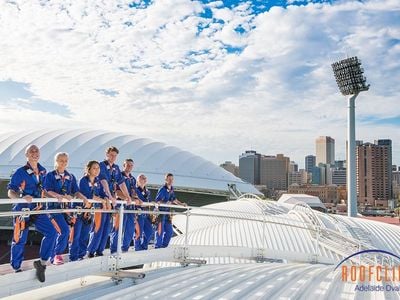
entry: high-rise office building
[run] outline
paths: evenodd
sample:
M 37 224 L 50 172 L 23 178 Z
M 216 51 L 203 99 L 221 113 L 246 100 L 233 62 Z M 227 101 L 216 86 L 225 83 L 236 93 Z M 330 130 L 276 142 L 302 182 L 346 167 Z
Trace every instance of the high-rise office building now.
M 312 173 L 312 184 L 315 185 L 315 184 L 320 185 L 327 185 L 332 184 L 332 176 L 331 172 L 330 165 L 326 165 L 321 163 L 319 165 L 313 168 Z
M 346 169 L 346 161 L 344 160 L 336 160 L 334 165 L 335 169 Z
M 347 172 L 347 170 L 343 168 L 341 169 L 334 169 L 330 172 L 332 172 L 332 184 L 340 186 L 346 186 Z
M 289 171 L 290 159 L 282 154 L 278 154 L 275 156 L 261 156 L 260 165 L 260 185 L 266 185 L 268 189 L 279 190 L 287 190 L 288 184 L 288 175 Z
M 260 183 L 260 159 L 261 155 L 255 151 L 251 150 L 248 150 L 239 157 L 239 177 L 243 180 L 247 182 L 255 185 L 259 185 Z
M 305 168 L 306 172 L 311 173 L 312 173 L 313 168 L 316 166 L 316 156 L 312 155 L 307 155 L 305 158 Z
M 332 138 L 328 136 L 321 136 L 316 139 L 316 165 L 318 165 L 321 163 L 327 165 L 334 165 L 335 163 L 335 140 Z
M 397 168 L 392 168 L 392 187 L 393 199 L 397 199 L 399 202 L 400 198 L 400 166 L 397 170 Z
M 379 140 L 374 143 L 363 143 L 362 141 L 358 141 L 356 150 L 357 160 L 357 192 L 359 205 L 363 207 L 368 206 L 376 206 L 386 207 L 388 206 L 388 202 L 392 197 L 392 151 L 391 140 Z
M 321 173 L 321 169 L 319 167 L 315 166 L 311 171 L 312 175 L 311 183 L 314 185 L 321 185 L 325 183 L 322 183 Z
M 308 179 L 308 175 L 306 171 L 303 169 L 298 170 L 300 171 L 295 171 L 289 172 L 288 177 L 288 186 L 290 186 L 294 184 L 301 185 L 307 184 Z
M 374 142 L 379 146 L 383 146 L 388 148 L 388 164 L 387 168 L 389 171 L 388 173 L 389 177 L 388 181 L 391 183 L 392 183 L 392 171 L 391 173 L 390 171 L 393 167 L 392 162 L 392 140 L 388 139 L 381 139 Z M 389 199 L 393 199 L 393 195 L 392 184 L 390 186 L 390 192 Z
M 292 161 L 290 161 L 289 166 L 289 172 L 298 172 L 298 164 L 296 162 Z

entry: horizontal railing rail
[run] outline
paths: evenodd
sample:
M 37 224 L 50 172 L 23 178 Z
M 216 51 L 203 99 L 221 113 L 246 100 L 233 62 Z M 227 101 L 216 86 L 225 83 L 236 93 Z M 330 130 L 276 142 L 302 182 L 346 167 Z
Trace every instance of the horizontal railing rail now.
M 187 206 L 157 203 L 155 202 L 144 202 L 139 206 L 145 209 L 131 209 L 126 209 L 123 204 L 127 204 L 126 201 L 118 200 L 115 202 L 121 206 L 111 209 L 93 208 L 69 208 L 33 210 L 11 211 L 0 211 L 0 217 L 28 217 L 31 215 L 65 213 L 112 213 L 120 215 L 119 222 L 118 246 L 117 255 L 121 253 L 123 219 L 125 214 L 173 215 L 181 215 L 186 216 L 186 226 L 184 248 L 187 250 L 189 246 L 189 218 L 194 216 L 201 217 L 222 218 L 230 220 L 240 220 L 261 223 L 263 227 L 262 246 L 263 251 L 277 250 L 267 248 L 266 241 L 266 224 L 276 225 L 308 231 L 314 239 L 314 254 L 315 262 L 319 262 L 318 257 L 322 258 L 319 247 L 324 245 L 324 239 L 328 239 L 331 234 L 335 241 L 341 239 L 349 244 L 337 246 L 337 253 L 343 256 L 344 247 L 350 254 L 354 252 L 355 244 L 360 249 L 368 249 L 370 246 L 357 239 L 342 235 L 337 232 L 322 226 L 322 222 L 314 223 L 310 223 L 300 220 L 285 218 L 281 216 L 235 210 L 230 210 L 218 208 Z M 49 203 L 83 203 L 82 199 L 64 199 L 61 201 L 55 198 L 34 198 L 30 203 L 21 197 L 16 199 L 0 199 L 0 205 L 10 204 Z M 101 204 L 103 201 L 88 199 L 88 202 Z M 314 212 L 311 212 L 313 218 L 319 219 Z M 329 244 L 327 248 L 332 249 L 332 243 Z M 304 215 L 311 214 L 307 210 Z M 300 209 L 296 213 L 303 213 Z

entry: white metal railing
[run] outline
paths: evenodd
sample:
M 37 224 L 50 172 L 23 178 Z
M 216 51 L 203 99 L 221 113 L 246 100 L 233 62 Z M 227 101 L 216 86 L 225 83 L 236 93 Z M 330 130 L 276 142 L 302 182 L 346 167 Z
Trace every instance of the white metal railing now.
M 183 206 L 151 203 L 143 203 L 144 210 L 128 210 L 122 205 L 118 209 L 82 208 L 70 208 L 34 211 L 30 210 L 0 212 L 0 217 L 28 216 L 37 214 L 60 213 L 68 212 L 77 214 L 85 212 L 119 213 L 119 221 L 117 254 L 113 256 L 98 257 L 93 259 L 74 262 L 46 270 L 49 279 L 44 285 L 49 285 L 84 276 L 98 274 L 112 277 L 118 281 L 124 274 L 122 268 L 142 264 L 163 261 L 185 264 L 193 263 L 200 264 L 205 263 L 200 258 L 219 257 L 228 257 L 261 261 L 266 258 L 309 263 L 337 264 L 337 262 L 323 255 L 319 249 L 323 247 L 332 251 L 338 256 L 343 258 L 368 246 L 360 241 L 341 234 L 323 226 L 315 212 L 309 212 L 307 207 L 302 207 L 293 211 L 298 216 L 298 220 L 286 218 L 282 215 L 268 215 L 266 211 L 259 213 L 204 207 Z M 183 245 L 171 245 L 167 248 L 135 252 L 122 253 L 121 248 L 122 241 L 123 219 L 125 214 L 137 214 L 182 215 L 185 219 L 185 234 L 183 238 Z M 262 224 L 262 237 L 261 248 L 256 249 L 252 247 L 215 245 L 211 246 L 191 245 L 189 240 L 190 228 L 190 219 L 196 216 L 200 217 L 221 218 L 228 220 L 239 220 L 256 222 Z M 294 228 L 306 231 L 314 238 L 315 252 L 311 253 L 299 252 L 283 249 L 274 249 L 267 246 L 267 225 L 278 225 L 288 228 Z M 23 290 L 27 291 L 38 287 L 38 283 L 35 279 L 34 269 L 23 273 L 3 275 L 0 281 L 0 297 L 17 293 Z M 0 199 L 0 205 L 15 203 L 28 203 L 23 199 Z M 59 202 L 56 198 L 38 198 L 33 199 L 32 203 Z M 372 259 L 368 256 L 366 260 L 351 259 L 352 263 L 359 264 Z M 77 199 L 71 201 L 63 200 L 64 203 L 80 203 L 84 201 Z M 380 260 L 390 259 L 381 254 Z M 102 203 L 102 201 L 88 200 L 92 203 Z M 125 204 L 125 201 L 117 201 L 117 204 Z M 300 216 L 311 218 L 307 221 Z M 168 211 L 159 209 L 165 207 Z M 241 201 L 247 198 L 242 196 Z M 357 245 L 358 249 L 353 248 Z
M 262 223 L 262 246 L 259 250 L 263 257 L 265 253 L 271 253 L 278 249 L 267 249 L 267 224 L 273 224 L 283 226 L 287 228 L 294 228 L 307 231 L 314 237 L 315 249 L 313 259 L 303 262 L 320 262 L 323 260 L 319 250 L 321 246 L 335 251 L 338 255 L 342 256 L 356 252 L 354 246 L 356 246 L 360 249 L 366 249 L 371 245 L 367 245 L 358 240 L 340 234 L 335 231 L 326 228 L 315 213 L 309 208 L 302 206 L 298 213 L 304 212 L 311 220 L 308 224 L 301 220 L 288 219 L 283 216 L 275 215 L 271 216 L 261 213 L 238 211 L 205 207 L 184 206 L 150 203 L 145 202 L 141 206 L 149 209 L 139 210 L 140 209 L 126 210 L 123 205 L 116 209 L 111 209 L 107 210 L 98 208 L 69 208 L 46 210 L 32 210 L 0 212 L 0 217 L 11 217 L 20 216 L 27 217 L 30 215 L 56 213 L 75 213 L 77 214 L 85 212 L 93 213 L 97 212 L 106 213 L 119 213 L 119 227 L 117 249 L 117 265 L 122 251 L 121 251 L 123 223 L 124 214 L 136 214 L 181 215 L 185 216 L 185 233 L 183 249 L 183 258 L 189 258 L 190 248 L 194 247 L 189 245 L 189 231 L 190 217 L 197 216 L 216 218 L 223 218 L 229 220 L 242 220 Z M 19 198 L 17 199 L 0 199 L 0 205 L 4 204 L 29 203 L 24 199 Z M 54 198 L 34 198 L 31 203 L 40 203 L 61 202 Z M 62 203 L 82 203 L 83 201 L 79 199 L 68 200 L 64 199 Z M 282 259 L 292 258 L 292 255 L 286 254 L 282 252 Z M 101 203 L 103 202 L 89 199 L 89 203 Z M 116 204 L 125 204 L 127 202 L 118 200 Z M 169 211 L 159 210 L 166 207 Z M 337 243 L 340 240 L 346 243 Z M 250 197 L 254 199 L 259 197 Z M 358 263 L 355 259 L 353 262 Z
M 295 204 L 293 208 L 290 212 L 297 215 L 308 223 L 312 225 L 317 225 L 318 230 L 314 232 L 313 237 L 315 241 L 315 247 L 314 251 L 316 256 L 319 248 L 318 245 L 322 245 L 328 249 L 335 251 L 342 256 L 346 257 L 358 251 L 371 249 L 372 245 L 368 243 L 361 239 L 358 240 L 332 230 L 328 229 L 318 217 L 316 213 L 305 203 L 300 202 L 300 203 Z M 365 263 L 372 264 L 376 255 L 365 254 L 363 258 Z M 361 264 L 359 259 L 359 264 Z

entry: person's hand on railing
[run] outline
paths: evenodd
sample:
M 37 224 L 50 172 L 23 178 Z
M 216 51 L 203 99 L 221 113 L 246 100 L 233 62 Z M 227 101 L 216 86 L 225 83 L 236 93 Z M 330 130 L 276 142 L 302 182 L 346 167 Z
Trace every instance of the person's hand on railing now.
M 136 197 L 135 200 L 135 204 L 139 206 L 143 205 L 143 201 Z
M 33 199 L 33 197 L 29 195 L 24 196 L 21 198 L 25 199 L 28 203 L 31 203 Z
M 115 207 L 116 205 L 116 198 L 111 196 L 110 198 L 111 202 L 112 206 Z M 110 202 L 110 201 L 108 201 L 108 205 Z M 111 209 L 111 205 L 110 208 L 108 209 Z
M 56 197 L 59 203 L 60 202 L 61 203 L 63 201 L 64 197 L 63 195 L 57 195 Z
M 105 198 L 105 207 L 103 207 L 107 210 L 113 209 L 112 208 L 111 204 L 110 199 L 106 198 Z M 111 200 L 112 202 L 112 199 Z M 115 203 L 115 200 L 114 201 Z
M 70 201 L 74 198 L 70 195 L 64 195 L 63 198 L 69 201 Z
M 82 195 L 83 197 L 82 196 L 83 206 L 85 208 L 90 208 L 91 206 L 91 205 L 86 197 Z
M 88 209 L 92 208 L 92 203 L 91 203 L 88 201 L 87 200 L 85 204 L 84 202 L 84 208 L 86 209 Z
M 177 199 L 176 199 L 172 201 L 173 204 L 182 206 L 187 207 L 187 204 L 184 202 L 182 202 Z
M 132 203 L 132 198 L 129 196 L 127 196 L 126 199 L 127 205 L 131 205 Z
M 101 202 L 105 200 L 99 197 L 100 196 L 93 195 L 92 199 L 96 201 L 100 201 Z

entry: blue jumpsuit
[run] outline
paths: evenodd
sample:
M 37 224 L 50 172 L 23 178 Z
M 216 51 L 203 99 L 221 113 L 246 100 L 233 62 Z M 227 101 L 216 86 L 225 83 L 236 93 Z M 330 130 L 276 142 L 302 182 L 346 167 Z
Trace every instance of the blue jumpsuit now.
M 135 229 L 135 215 L 131 213 L 124 214 L 123 227 L 123 236 L 121 248 L 124 253 L 129 250 L 130 244 L 134 237 Z M 117 252 L 118 237 L 119 219 L 119 215 L 114 218 L 114 222 L 113 227 L 111 231 L 110 242 L 110 249 L 111 253 Z M 135 196 L 135 191 L 136 181 L 135 177 L 130 174 L 125 174 L 125 172 L 121 172 L 122 176 L 131 197 Z M 125 205 L 125 210 L 134 210 L 136 205 L 132 204 L 130 205 Z
M 148 214 L 140 214 L 137 218 L 136 232 L 135 241 L 135 250 L 138 251 L 143 250 L 147 250 L 149 242 L 154 234 L 151 220 L 151 216 Z M 136 191 L 138 198 L 144 202 L 151 202 L 150 192 L 145 186 L 143 190 L 141 187 L 137 186 Z M 139 210 L 143 210 L 147 208 L 140 207 L 135 207 Z M 150 211 L 150 208 L 147 209 Z
M 100 163 L 100 171 L 99 180 L 106 180 L 109 186 L 110 192 L 114 197 L 117 189 L 117 186 L 123 183 L 124 179 L 121 173 L 120 169 L 118 165 L 114 164 L 111 167 L 106 159 Z M 97 249 L 97 254 L 101 255 L 105 248 L 111 231 L 112 223 L 111 213 L 104 213 L 102 216 L 102 220 L 104 217 L 104 223 L 105 225 L 98 250 Z
M 46 175 L 44 182 L 44 188 L 47 192 L 52 191 L 58 194 L 63 195 L 73 195 L 79 191 L 75 177 L 71 174 L 65 170 L 64 174 L 60 174 L 55 170 L 54 170 Z M 66 220 L 66 218 L 73 222 L 72 214 L 68 216 L 68 215 L 61 213 L 55 213 L 49 215 L 51 221 L 55 228 L 58 233 L 53 253 L 52 258 L 56 255 L 60 255 L 64 253 L 67 247 L 70 233 L 70 227 Z M 47 210 L 66 208 L 70 207 L 68 203 L 59 203 L 54 202 L 50 203 L 47 203 Z
M 46 214 L 40 215 L 33 215 L 27 218 L 13 217 L 14 233 L 11 246 L 11 256 L 10 263 L 14 270 L 20 269 L 24 256 L 24 247 L 27 241 L 29 229 L 29 223 L 35 224 L 36 230 L 43 234 L 40 250 L 40 258 L 46 261 L 52 256 L 57 233 Z M 16 170 L 16 171 L 12 176 L 10 182 L 7 187 L 7 189 L 19 193 L 21 197 L 24 196 L 29 195 L 35 198 L 40 198 L 42 195 L 42 185 L 44 177 L 46 173 L 46 169 L 39 164 L 38 165 L 39 172 L 38 179 L 28 162 L 26 165 Z M 42 209 L 41 204 L 31 203 L 22 203 L 18 204 L 14 204 L 12 208 L 13 211 L 20 211 L 23 209 L 35 210 Z
M 92 255 L 95 253 L 101 253 L 105 249 L 100 249 L 100 243 L 105 233 L 103 232 L 107 229 L 105 221 L 108 220 L 104 216 L 109 214 L 107 213 L 103 214 L 96 211 L 94 219 L 90 225 L 86 225 L 82 221 L 82 226 L 80 240 L 78 243 L 79 245 L 78 257 L 83 257 L 86 251 Z M 85 176 L 86 177 L 82 177 L 79 184 L 80 192 L 84 195 L 89 199 L 92 199 L 94 195 L 101 198 L 107 198 L 105 194 L 102 186 L 97 176 L 93 184 L 90 184 L 89 177 Z M 89 236 L 89 240 L 88 245 L 85 241 L 87 235 L 86 231 L 88 226 L 90 231 Z M 95 203 L 93 206 L 97 209 L 103 208 L 101 203 Z
M 169 243 L 173 233 L 173 229 L 172 225 L 171 216 L 169 215 L 160 215 L 157 222 L 156 227 L 157 228 L 156 233 L 156 241 L 155 248 L 163 248 L 167 247 Z M 164 204 L 167 202 L 171 202 L 176 199 L 173 187 L 170 189 L 168 189 L 167 185 L 165 185 L 159 189 L 155 200 L 159 203 Z M 160 208 L 160 211 L 170 211 L 170 209 L 166 208 Z

